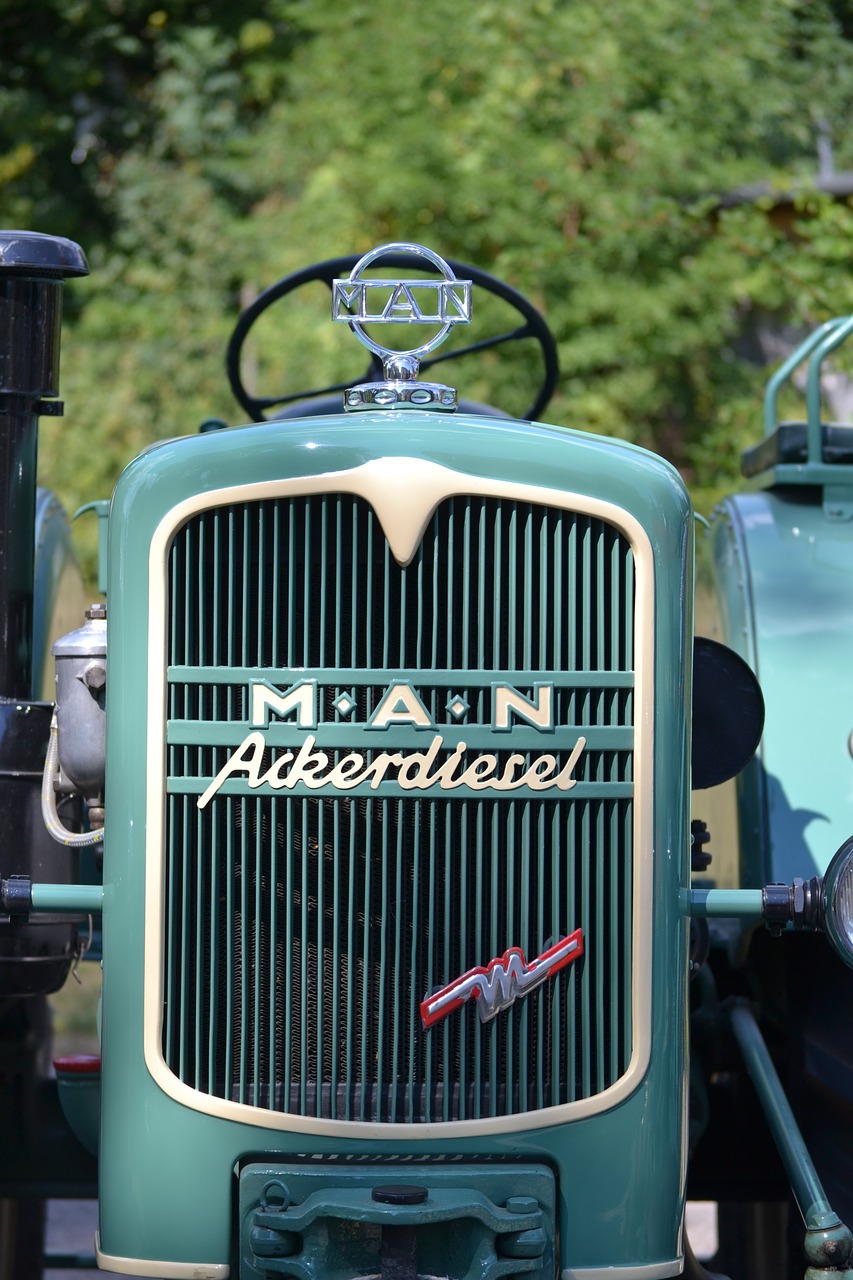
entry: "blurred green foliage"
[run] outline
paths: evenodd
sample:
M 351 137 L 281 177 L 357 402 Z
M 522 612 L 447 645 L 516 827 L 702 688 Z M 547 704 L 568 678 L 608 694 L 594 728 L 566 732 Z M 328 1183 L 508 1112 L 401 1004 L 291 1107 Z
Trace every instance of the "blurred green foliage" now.
M 760 431 L 762 334 L 797 330 L 853 308 L 849 247 L 853 216 L 850 201 L 817 193 L 817 137 L 832 138 L 836 169 L 853 171 L 853 140 L 847 127 L 853 105 L 853 6 L 846 0 L 622 0 L 605 7 L 586 0 L 531 0 L 522 7 L 493 0 L 371 0 L 257 0 L 251 10 L 233 1 L 5 0 L 0 25 L 6 75 L 0 89 L 0 223 L 70 235 L 90 254 L 92 278 L 68 286 L 62 381 L 67 417 L 42 423 L 42 473 L 70 505 L 108 494 L 124 461 L 154 439 L 194 431 L 207 415 L 241 421 L 221 370 L 225 343 L 241 306 L 274 279 L 307 263 L 396 239 L 415 239 L 506 278 L 542 306 L 559 341 L 564 380 L 548 419 L 625 438 L 662 451 L 680 467 L 703 505 L 736 480 L 740 449 Z M 328 323 L 328 295 L 320 288 L 254 338 L 247 370 L 262 395 L 324 384 L 364 370 L 350 337 Z M 533 363 L 523 354 L 468 362 L 452 380 L 469 396 L 520 412 L 531 397 Z
M 73 979 L 69 978 L 61 989 L 50 998 L 52 1021 L 52 1053 L 57 1057 L 69 1054 L 99 1054 L 100 1050 L 97 1020 L 101 986 L 101 964 L 84 961 L 77 968 Z

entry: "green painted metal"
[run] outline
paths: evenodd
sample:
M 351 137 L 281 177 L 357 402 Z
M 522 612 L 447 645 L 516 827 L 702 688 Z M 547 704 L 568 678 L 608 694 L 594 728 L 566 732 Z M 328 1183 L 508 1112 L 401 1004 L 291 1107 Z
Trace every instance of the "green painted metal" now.
M 765 696 L 767 719 L 759 755 L 738 780 L 742 883 L 752 885 L 824 871 L 833 852 L 853 830 L 853 758 L 851 754 L 853 679 L 849 661 L 853 576 L 853 466 L 822 461 L 820 372 L 826 357 L 853 333 L 853 317 L 845 316 L 827 322 L 810 335 L 769 381 L 764 403 L 765 435 L 776 430 L 778 392 L 806 359 L 807 462 L 774 466 L 759 478 L 764 491 L 728 499 L 716 514 L 711 537 L 713 568 L 720 600 L 724 640 L 744 656 L 758 676 Z
M 692 630 L 690 573 L 692 520 L 684 488 L 670 467 L 640 449 L 554 428 L 479 418 L 386 414 L 258 426 L 165 443 L 137 459 L 123 476 L 115 496 L 110 530 L 111 680 L 128 694 L 108 707 L 107 824 L 104 870 L 103 1115 L 101 1155 L 101 1246 L 108 1255 L 193 1262 L 229 1261 L 233 1169 L 247 1152 L 269 1162 L 294 1157 L 410 1161 L 413 1138 L 353 1137 L 343 1125 L 330 1134 L 297 1134 L 219 1119 L 181 1105 L 161 1092 L 144 1065 L 141 1036 L 145 938 L 147 549 L 154 529 L 178 501 L 220 486 L 347 469 L 374 457 L 417 456 L 467 473 L 601 497 L 632 514 L 648 532 L 655 560 L 655 708 L 655 795 L 652 849 L 653 900 L 651 1060 L 640 1086 L 616 1108 L 568 1124 L 480 1136 L 452 1129 L 417 1141 L 419 1158 L 533 1160 L 556 1170 L 561 1267 L 667 1264 L 678 1255 L 683 1199 L 687 921 L 683 908 L 689 857 L 687 720 L 690 694 L 686 656 Z M 255 890 L 235 883 L 235 868 L 255 868 L 258 848 L 248 829 L 257 799 L 225 795 L 224 837 L 200 880 L 194 867 L 179 890 L 230 917 Z M 226 664 L 251 666 L 240 654 L 252 635 L 236 573 L 244 533 L 234 514 L 224 507 L 205 534 L 227 545 L 216 587 L 222 605 L 205 613 L 198 635 L 224 652 Z M 581 854 L 595 834 L 628 831 L 628 817 L 592 796 L 569 833 L 569 854 L 580 868 L 578 893 L 593 930 L 599 909 L 596 865 Z M 577 529 L 572 564 L 559 577 L 564 601 L 556 627 L 575 665 L 599 661 L 593 634 L 570 626 L 572 601 L 584 601 L 581 580 L 599 554 Z M 420 916 L 444 918 L 447 815 L 406 848 L 405 857 L 430 869 L 421 878 Z M 517 809 L 512 818 L 520 851 L 512 892 L 521 911 L 523 875 L 564 860 L 553 842 L 553 818 Z M 510 818 L 502 825 L 470 807 L 459 829 L 477 835 L 473 872 L 457 886 L 472 904 L 500 861 Z M 304 921 L 297 888 L 305 851 L 288 858 L 307 797 L 287 806 L 275 801 L 283 879 L 276 918 Z M 224 1004 L 225 1077 L 239 1093 L 255 1049 L 229 1040 L 228 1028 L 255 1018 L 255 994 L 230 984 Z M 279 647 L 294 655 L 305 642 L 304 585 L 291 581 L 280 590 Z M 294 957 L 285 954 L 281 1062 L 294 1058 L 293 1036 L 306 1043 Z M 355 901 L 342 867 L 355 845 L 349 831 L 335 845 L 335 874 L 324 887 L 324 907 Z M 573 1029 L 596 998 L 595 979 L 572 998 L 556 1023 L 568 1056 L 575 1052 Z M 362 1048 L 349 1042 L 365 1011 L 344 1001 L 337 1013 L 346 1043 L 345 1070 L 365 1070 Z M 609 714 L 608 699 L 633 700 L 631 688 L 593 690 L 575 690 L 579 715 Z M 624 1007 L 599 1044 L 602 1061 L 576 1062 L 583 1088 L 597 1087 L 614 1025 L 626 1036 L 631 1025 Z M 446 644 L 447 620 L 434 617 L 414 658 L 429 668 L 433 647 Z M 349 540 L 373 540 L 369 559 L 380 592 L 389 586 L 378 536 L 369 525 Z M 396 875 L 398 845 L 389 832 L 371 844 L 371 859 Z M 246 938 L 228 938 L 214 974 L 221 976 L 241 961 Z M 390 929 L 383 963 L 401 954 L 410 966 L 413 939 Z M 212 691 L 211 713 L 236 712 L 234 689 Z M 484 924 L 487 960 L 504 948 L 492 914 Z M 484 1044 L 466 1049 L 469 1064 L 494 1076 Z M 356 954 L 362 941 L 350 910 L 341 940 Z M 527 1033 L 531 1014 L 520 1007 L 509 1012 L 514 1034 Z M 340 577 L 330 596 L 359 604 L 352 583 Z M 462 555 L 485 535 L 462 520 Z M 484 584 L 469 617 L 495 609 Z M 184 618 L 169 641 L 179 649 L 194 633 Z M 638 1175 L 656 1186 L 654 1201 L 635 1196 Z M 594 786 L 619 787 L 604 760 Z M 426 571 L 405 599 L 409 611 L 426 588 Z M 324 834 L 345 829 L 333 810 L 323 816 Z M 365 635 L 381 648 L 389 637 L 374 636 L 375 619 L 366 618 Z M 340 658 L 355 670 L 361 655 L 342 645 Z M 184 915 L 176 906 L 169 930 L 180 939 Z M 399 802 L 374 795 L 360 802 L 367 809 Z M 193 747 L 170 744 L 170 767 Z M 206 1074 L 210 1047 L 202 1042 L 197 1071 Z M 186 974 L 188 999 L 198 1000 L 196 976 Z M 283 545 L 287 540 L 267 522 L 264 536 Z M 191 593 L 174 602 L 187 614 L 195 607 Z M 331 667 L 339 655 L 334 643 L 320 658 Z M 327 528 L 325 550 L 339 537 L 335 521 Z M 395 910 L 397 887 L 389 881 L 386 903 Z M 186 956 L 198 957 L 196 942 L 185 935 Z M 179 804 L 170 830 L 185 831 Z M 181 982 L 178 952 L 168 982 Z M 529 838 L 533 830 L 546 832 L 544 849 Z M 630 936 L 627 917 L 620 922 L 623 950 Z M 399 1056 L 407 1025 L 400 1021 L 396 1051 Z M 483 638 L 483 666 L 488 666 L 492 645 Z M 523 669 L 524 630 L 515 649 Z M 521 572 L 530 555 L 521 536 Z M 394 1062 L 393 1034 L 382 1050 Z M 271 518 L 291 521 L 294 507 Z M 281 1071 L 287 1092 L 298 1083 Z M 287 538 L 305 535 L 294 523 Z M 271 569 L 281 582 L 284 565 Z
M 821 375 L 824 359 L 853 333 L 853 317 L 841 318 L 833 330 L 827 333 L 811 355 L 807 372 L 806 392 L 808 453 L 809 463 L 822 461 L 821 436 Z
M 491 1167 L 462 1166 L 417 1168 L 402 1176 L 397 1168 L 320 1168 L 270 1163 L 246 1165 L 239 1174 L 240 1265 L 245 1280 L 262 1280 L 269 1274 L 312 1280 L 337 1275 L 378 1274 L 384 1249 L 409 1246 L 419 1274 L 441 1274 L 457 1280 L 497 1280 L 503 1276 L 526 1275 L 535 1280 L 549 1280 L 554 1271 L 556 1212 L 555 1178 L 552 1170 L 528 1163 Z M 423 1196 L 416 1204 L 390 1203 L 375 1199 L 373 1192 L 400 1185 Z
M 714 515 L 709 542 L 720 605 L 723 640 L 743 656 L 759 678 L 765 701 L 766 725 L 757 756 L 738 779 L 742 883 L 746 888 L 823 873 L 833 853 L 853 831 L 853 757 L 849 748 L 853 721 L 853 665 L 850 661 L 850 637 L 853 632 L 853 525 L 828 519 L 820 502 L 820 491 L 772 489 L 729 498 Z
M 827 459 L 823 436 L 821 377 L 824 359 L 853 333 L 853 317 L 845 316 L 828 321 L 813 332 L 780 367 L 769 380 L 764 397 L 763 412 L 765 437 L 773 436 L 778 430 L 780 440 L 786 431 L 788 443 L 792 444 L 791 429 L 798 425 L 805 427 L 805 453 L 794 460 L 786 457 L 786 449 L 767 452 L 765 465 L 755 481 L 757 487 L 790 486 L 824 487 L 823 501 L 828 518 L 843 521 L 853 519 L 853 464 L 839 456 L 837 451 Z M 779 423 L 777 407 L 780 391 L 806 359 L 806 418 L 803 424 Z M 850 428 L 834 426 L 836 444 Z
M 103 890 L 100 885 L 82 884 L 75 885 L 34 883 L 32 887 L 32 895 L 33 910 L 39 912 L 78 913 L 100 913 L 103 908 Z
M 83 505 L 75 512 L 73 517 L 75 521 L 83 515 L 92 512 L 96 515 L 98 526 L 98 571 L 97 584 L 99 592 L 106 595 L 108 574 L 107 566 L 110 500 L 97 500 Z
M 689 890 L 689 914 L 695 918 L 720 918 L 761 919 L 763 912 L 763 900 L 762 891 L 758 889 L 753 890 L 699 889 Z
M 848 1244 L 846 1257 L 853 1247 L 853 1236 L 831 1208 L 755 1019 L 746 1002 L 737 1000 L 730 1010 L 731 1025 L 762 1106 L 763 1112 L 786 1169 L 796 1201 L 806 1227 L 810 1230 L 825 1232 L 841 1230 Z
M 800 365 L 823 343 L 825 339 L 839 331 L 840 327 L 847 324 L 848 317 L 839 317 L 827 321 L 812 332 L 808 337 L 783 363 L 768 380 L 764 395 L 763 406 L 764 434 L 770 436 L 779 424 L 778 413 L 778 399 L 780 391 Z M 819 394 L 819 361 L 816 367 L 818 378 L 818 403 L 817 408 L 818 420 L 820 415 Z M 810 456 L 810 461 L 819 461 L 820 455 L 819 450 Z

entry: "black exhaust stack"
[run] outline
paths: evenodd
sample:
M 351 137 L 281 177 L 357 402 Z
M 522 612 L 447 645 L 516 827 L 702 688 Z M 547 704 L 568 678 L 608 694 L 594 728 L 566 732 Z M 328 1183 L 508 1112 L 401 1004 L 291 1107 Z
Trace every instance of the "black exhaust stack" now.
M 65 239 L 31 232 L 0 231 L 0 820 L 5 836 L 2 874 L 23 875 L 33 882 L 70 883 L 79 878 L 78 858 L 51 838 L 41 817 L 40 788 L 53 705 L 34 700 L 33 649 L 37 444 L 38 416 L 63 412 L 57 396 L 63 279 L 89 274 L 85 257 L 79 246 Z M 25 924 L 15 913 L 0 910 L 0 998 L 45 995 L 62 985 L 77 950 L 77 922 L 67 917 L 42 915 Z
M 66 277 L 88 275 L 88 265 L 80 246 L 63 238 L 22 231 L 0 231 L 0 697 L 15 699 L 32 698 L 32 684 L 34 545 L 38 417 L 42 414 L 62 414 L 62 403 L 57 401 L 63 281 Z

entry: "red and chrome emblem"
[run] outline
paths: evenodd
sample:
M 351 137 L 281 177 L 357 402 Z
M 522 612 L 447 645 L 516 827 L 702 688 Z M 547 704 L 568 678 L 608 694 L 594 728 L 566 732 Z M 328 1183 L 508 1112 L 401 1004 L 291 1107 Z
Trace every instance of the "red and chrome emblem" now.
M 475 967 L 421 1001 L 420 1010 L 424 1026 L 430 1026 L 460 1007 L 471 998 L 476 998 L 479 1017 L 482 1022 L 489 1021 L 519 998 L 527 995 L 584 953 L 582 929 L 578 928 L 528 963 L 522 950 L 513 946 L 487 965 Z

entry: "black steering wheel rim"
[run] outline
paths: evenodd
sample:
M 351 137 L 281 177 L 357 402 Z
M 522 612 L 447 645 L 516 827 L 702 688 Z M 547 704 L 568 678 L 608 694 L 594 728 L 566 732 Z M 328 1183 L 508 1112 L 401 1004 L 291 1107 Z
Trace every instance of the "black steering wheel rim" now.
M 265 411 L 275 407 L 347 389 L 351 382 L 275 397 L 252 396 L 244 386 L 240 371 L 242 348 L 253 325 L 273 303 L 304 285 L 320 280 L 331 289 L 333 279 L 348 276 L 362 255 L 351 254 L 310 265 L 283 278 L 265 290 L 242 313 L 229 341 L 226 353 L 226 370 L 230 386 L 237 401 L 256 423 L 267 420 Z M 536 396 L 523 417 L 537 419 L 554 393 L 559 379 L 559 368 L 556 342 L 541 313 L 519 292 L 492 275 L 473 266 L 448 258 L 446 262 L 457 277 L 467 279 L 506 302 L 522 315 L 523 325 L 506 333 L 474 343 L 421 362 L 422 373 L 439 363 L 510 341 L 532 338 L 538 342 L 543 362 L 543 377 Z M 382 257 L 382 266 L 401 269 L 412 264 L 411 256 L 404 253 L 390 253 Z M 381 376 L 375 359 L 364 380 Z M 417 259 L 419 269 L 428 269 L 424 261 Z

